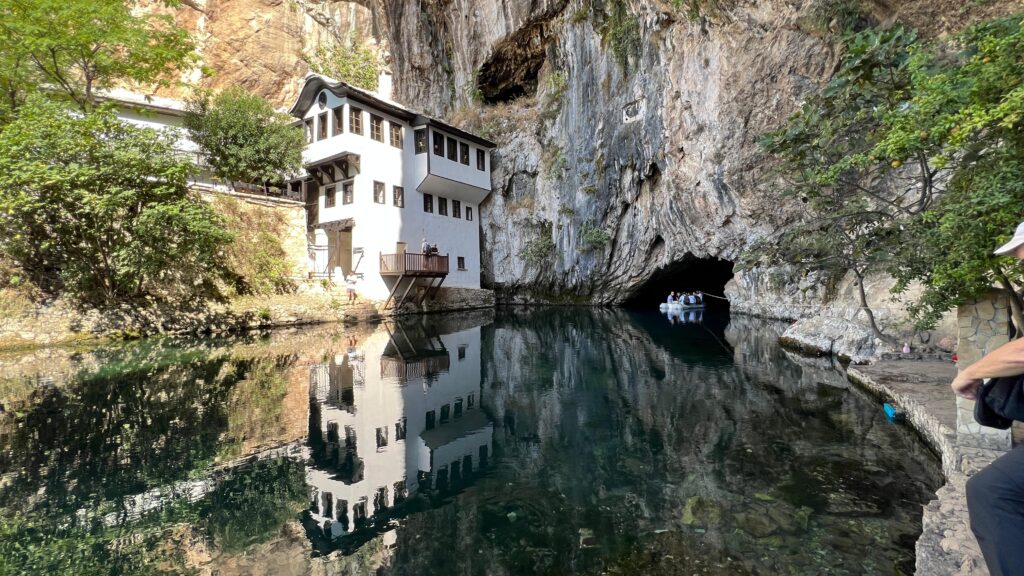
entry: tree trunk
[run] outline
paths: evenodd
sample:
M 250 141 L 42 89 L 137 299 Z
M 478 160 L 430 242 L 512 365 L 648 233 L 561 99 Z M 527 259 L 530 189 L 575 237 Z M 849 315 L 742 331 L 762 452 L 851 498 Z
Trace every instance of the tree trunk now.
M 1012 318 L 1015 331 L 1015 338 L 1021 337 L 1024 330 L 1024 303 L 1012 283 L 1002 270 L 998 268 L 997 276 L 1001 285 L 1007 293 L 1010 302 Z
M 873 312 L 868 305 L 864 288 L 864 279 L 862 273 L 856 269 L 852 269 L 857 279 L 858 292 L 861 306 L 860 307 L 866 314 L 873 333 L 877 338 L 890 345 L 894 346 L 898 343 L 894 337 L 884 334 L 877 325 Z

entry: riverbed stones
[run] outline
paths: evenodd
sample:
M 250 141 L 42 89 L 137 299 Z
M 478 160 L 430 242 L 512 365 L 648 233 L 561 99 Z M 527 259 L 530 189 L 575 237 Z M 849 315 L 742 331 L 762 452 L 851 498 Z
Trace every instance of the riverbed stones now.
M 687 499 L 683 512 L 682 521 L 684 525 L 691 526 L 701 526 L 705 527 L 717 525 L 721 520 L 721 506 L 715 501 L 702 496 L 693 496 Z

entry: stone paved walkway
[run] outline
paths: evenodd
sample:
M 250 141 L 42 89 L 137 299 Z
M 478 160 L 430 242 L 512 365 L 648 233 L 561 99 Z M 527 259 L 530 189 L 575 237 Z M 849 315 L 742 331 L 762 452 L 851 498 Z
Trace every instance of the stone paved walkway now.
M 955 400 L 949 385 L 956 374 L 956 366 L 949 361 L 881 361 L 875 365 L 849 367 L 848 374 L 850 379 L 882 397 L 907 413 L 908 420 L 941 455 L 946 484 L 937 491 L 937 497 L 924 508 L 922 534 L 917 543 L 917 574 L 924 576 L 980 576 L 989 574 L 975 539 L 970 531 L 964 488 L 967 479 L 1002 453 L 997 451 L 966 447 L 957 442 Z

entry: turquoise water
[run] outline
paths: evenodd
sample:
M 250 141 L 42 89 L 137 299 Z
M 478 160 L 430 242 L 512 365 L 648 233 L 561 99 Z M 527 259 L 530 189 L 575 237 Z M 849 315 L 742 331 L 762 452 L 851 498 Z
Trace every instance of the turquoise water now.
M 613 310 L 518 308 L 425 317 L 371 327 L 302 330 L 227 341 L 145 341 L 87 352 L 0 358 L 0 506 L 4 507 L 0 573 L 439 574 L 911 574 L 921 510 L 941 481 L 938 461 L 909 429 L 886 421 L 878 403 L 848 385 L 842 373 L 824 360 L 794 358 L 776 347 L 779 324 L 716 314 L 678 318 Z

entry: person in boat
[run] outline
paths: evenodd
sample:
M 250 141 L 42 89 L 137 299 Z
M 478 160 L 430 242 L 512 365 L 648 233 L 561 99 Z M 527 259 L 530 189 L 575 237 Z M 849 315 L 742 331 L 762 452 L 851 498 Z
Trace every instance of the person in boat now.
M 675 292 L 670 292 L 667 298 L 666 304 L 672 304 L 676 302 L 675 296 Z
M 704 303 L 703 298 L 703 292 L 698 290 L 696 293 L 697 304 L 702 304 Z

